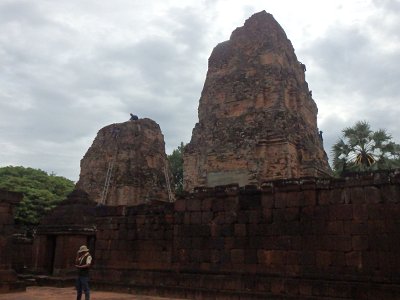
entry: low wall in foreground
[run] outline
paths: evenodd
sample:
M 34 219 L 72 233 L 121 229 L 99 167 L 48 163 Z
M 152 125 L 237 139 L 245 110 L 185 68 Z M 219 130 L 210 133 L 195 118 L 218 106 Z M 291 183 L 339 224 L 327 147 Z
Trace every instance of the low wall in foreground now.
M 210 298 L 223 295 L 231 299 L 277 297 L 300 299 L 342 298 L 347 299 L 397 299 L 400 291 L 400 184 L 400 173 L 376 173 L 344 180 L 328 180 L 309 178 L 299 180 L 266 182 L 261 189 L 252 188 L 240 189 L 235 186 L 226 186 L 213 189 L 199 189 L 194 193 L 178 200 L 173 204 L 164 203 L 134 207 L 105 207 L 97 209 L 96 262 L 92 278 L 99 284 L 114 284 L 144 291 L 171 294 L 177 296 Z
M 0 293 L 11 292 L 9 291 L 25 289 L 17 279 L 17 276 L 15 272 L 12 268 L 12 236 L 15 230 L 14 225 L 14 219 L 13 214 L 15 205 L 22 200 L 22 194 L 3 190 L 0 190 Z
M 308 178 L 293 180 L 265 182 L 260 190 L 251 186 L 241 189 L 234 185 L 205 189 L 198 189 L 173 203 L 156 203 L 131 207 L 93 207 L 87 211 L 90 222 L 85 225 L 95 236 L 91 250 L 95 258 L 92 273 L 92 283 L 102 288 L 130 290 L 143 293 L 202 299 L 398 299 L 400 292 L 400 172 L 380 172 L 341 180 Z M 70 217 L 74 205 L 65 205 L 55 210 L 58 224 L 64 224 L 62 216 Z M 53 224 L 46 222 L 38 232 L 44 237 L 58 234 Z M 75 252 L 64 257 L 62 253 L 57 261 L 67 260 L 74 256 Z M 74 235 L 74 230 L 65 230 L 58 233 Z

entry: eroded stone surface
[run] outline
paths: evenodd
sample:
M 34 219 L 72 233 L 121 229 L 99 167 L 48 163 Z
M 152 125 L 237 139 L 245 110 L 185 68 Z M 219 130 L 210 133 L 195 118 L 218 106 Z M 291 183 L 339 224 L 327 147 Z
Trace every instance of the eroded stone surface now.
M 216 46 L 209 59 L 209 67 L 198 110 L 199 121 L 194 128 L 191 141 L 185 149 L 184 158 L 184 182 L 186 191 L 198 186 L 212 186 L 231 183 L 248 184 L 258 184 L 264 180 L 310 176 L 325 176 L 330 174 L 330 169 L 317 126 L 317 108 L 305 79 L 305 66 L 298 61 L 291 43 L 283 30 L 270 14 L 264 11 L 254 15 L 245 22 L 244 26 L 236 29 L 228 40 Z
M 99 131 L 93 143 L 81 161 L 81 169 L 80 178 L 76 187 L 87 192 L 91 200 L 108 205 L 136 205 L 153 199 L 169 201 L 165 168 L 169 171 L 165 151 L 164 137 L 161 132 L 159 125 L 150 119 L 145 118 L 132 121 L 110 125 L 103 128 Z M 104 189 L 107 173 L 111 168 L 111 174 L 109 187 L 105 197 Z
M 16 293 L 11 293 L 3 295 L 0 294 L 0 299 L 3 300 L 65 300 L 74 299 L 76 296 L 76 292 L 75 288 L 69 287 L 65 288 L 49 287 L 29 287 L 26 292 Z M 91 293 L 91 298 L 101 300 L 122 300 L 126 299 L 133 300 L 178 300 L 178 298 L 165 298 L 149 296 L 139 295 L 135 295 L 124 293 L 109 292 L 92 290 Z M 82 300 L 84 297 L 82 295 Z
M 14 290 L 22 289 L 25 287 L 18 285 L 16 272 L 12 268 L 12 241 L 11 236 L 15 233 L 14 222 L 14 210 L 16 205 L 22 200 L 23 196 L 21 193 L 11 192 L 0 189 L 0 294 Z

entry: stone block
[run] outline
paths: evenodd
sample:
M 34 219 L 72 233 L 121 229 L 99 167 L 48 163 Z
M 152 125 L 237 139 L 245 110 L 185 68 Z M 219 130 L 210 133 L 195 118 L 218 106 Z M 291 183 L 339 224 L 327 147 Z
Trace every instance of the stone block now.
M 353 217 L 354 221 L 359 222 L 366 222 L 368 219 L 368 205 L 366 204 L 354 204 L 353 207 Z
M 335 216 L 332 216 L 330 215 L 331 211 L 331 207 L 337 207 L 335 206 L 316 206 L 315 208 L 314 206 L 313 218 L 316 220 L 322 220 L 335 219 Z
M 293 207 L 289 208 L 285 208 L 283 212 L 284 213 L 284 217 L 286 221 L 291 222 L 289 221 L 299 220 L 299 212 L 300 212 L 298 207 Z
M 247 230 L 247 235 L 249 238 L 252 237 L 259 237 L 261 235 L 260 228 L 264 229 L 263 230 L 265 229 L 258 224 L 246 224 Z
M 285 288 L 284 281 L 283 279 L 276 278 L 272 278 L 274 279 L 271 279 L 271 293 L 275 295 L 283 294 L 285 292 Z
M 233 264 L 243 264 L 245 262 L 245 258 L 244 251 L 243 249 L 233 249 L 229 251 L 231 252 L 230 253 L 231 261 Z
M 212 198 L 206 198 L 202 199 L 202 208 L 201 206 L 202 211 L 210 211 L 212 210 L 212 206 L 213 200 Z
M 10 205 L 6 203 L 0 203 L 0 215 L 10 215 L 11 213 L 11 205 Z
M 249 217 L 246 211 L 241 211 L 240 209 L 237 213 L 237 222 L 240 223 L 249 223 Z
M 363 204 L 367 201 L 365 199 L 365 195 L 364 188 L 362 187 L 352 187 L 354 188 L 350 188 L 350 193 L 351 203 L 354 204 Z
M 260 276 L 258 278 L 257 276 L 256 286 L 256 290 L 262 292 L 270 292 L 271 290 L 271 280 L 269 278 L 265 278 Z
M 352 250 L 355 251 L 362 251 L 367 250 L 369 246 L 368 243 L 368 236 L 366 235 L 353 235 L 352 238 Z
M 331 191 L 329 190 L 319 190 L 318 193 L 318 205 L 329 205 L 330 203 L 330 196 Z
M 222 198 L 215 198 L 212 203 L 212 211 L 215 212 L 219 212 L 224 211 L 224 200 L 226 199 Z
M 262 196 L 261 201 L 262 207 L 269 209 L 274 207 L 274 194 L 267 193 L 263 193 Z
M 187 211 L 185 213 L 184 211 L 183 218 L 183 224 L 187 225 L 190 224 L 191 224 L 191 212 Z
M 331 259 L 331 253 L 328 251 L 317 251 L 316 254 L 316 266 L 319 268 L 326 268 L 330 266 L 332 262 Z
M 249 249 L 249 242 L 248 238 L 244 237 L 234 237 L 233 241 L 234 243 L 233 249 L 234 248 L 245 249 Z
M 298 296 L 299 292 L 299 280 L 289 279 L 284 281 L 286 282 L 284 283 L 285 287 L 285 294 L 289 295 L 290 296 Z M 296 273 L 296 270 L 294 269 L 289 273 Z
M 273 219 L 272 209 L 269 209 L 265 208 L 264 210 L 263 208 L 262 215 L 262 222 L 265 223 L 272 223 Z
M 300 251 L 287 251 L 286 256 L 286 261 L 288 265 L 300 265 Z
M 299 207 L 303 205 L 303 196 L 301 192 L 300 191 L 296 191 L 294 192 L 288 192 L 286 196 L 286 207 Z
M 227 211 L 236 211 L 238 208 L 238 197 L 227 197 L 224 202 L 224 210 Z
M 240 194 L 239 197 L 239 206 L 241 210 L 253 210 L 260 209 L 261 205 L 261 194 L 253 195 Z
M 385 205 L 379 204 L 369 204 L 368 207 L 368 219 L 371 220 L 383 220 L 387 219 L 389 212 L 389 211 L 385 209 Z
M 202 222 L 202 212 L 200 211 L 194 211 L 196 212 L 191 212 L 190 215 L 190 224 L 201 224 Z
M 354 235 L 363 234 L 368 234 L 368 222 L 361 222 L 353 221 L 355 222 L 349 221 L 345 221 L 343 222 L 344 226 L 344 233 L 347 234 L 356 234 Z
M 185 213 L 183 212 L 175 212 L 174 215 L 174 223 L 177 224 L 183 224 L 184 220 L 184 217 Z
M 260 223 L 261 219 L 261 211 L 259 210 L 249 210 L 248 213 L 248 217 L 249 221 L 247 221 L 251 224 L 256 224 Z
M 361 269 L 362 267 L 362 252 L 360 251 L 352 251 L 345 254 L 346 258 L 346 266 L 351 267 L 353 267 L 357 269 Z
M 234 231 L 233 226 L 232 224 L 223 224 L 222 226 L 221 224 L 220 231 L 220 235 L 224 237 L 230 237 L 234 235 Z
M 276 192 L 275 195 L 275 207 L 278 208 L 283 208 L 287 207 L 287 197 L 288 193 L 286 192 Z
M 241 290 L 242 288 L 243 282 L 239 279 L 241 278 L 228 278 L 224 280 L 223 281 L 223 287 L 222 285 L 223 290 L 228 291 L 234 291 Z M 227 295 L 225 299 L 228 300 L 235 299 L 239 300 L 241 296 L 237 295 Z
M 257 250 L 255 249 L 245 249 L 244 252 L 244 262 L 246 265 L 249 264 L 257 264 L 258 262 Z
M 209 211 L 203 211 L 201 214 L 201 220 L 202 224 L 208 224 L 212 221 L 213 217 L 213 213 Z
M 304 250 L 309 251 L 320 249 L 320 241 L 317 235 L 304 235 L 302 241 L 302 246 Z
M 330 201 L 329 199 L 330 204 L 345 204 L 346 202 L 344 194 L 343 189 L 339 188 L 335 188 L 331 190 L 330 191 Z
M 316 190 L 305 190 L 303 191 L 302 192 L 302 199 L 301 197 L 302 205 L 305 206 L 312 206 L 316 205 L 317 201 L 317 194 Z
M 185 211 L 186 209 L 186 203 L 185 199 L 177 199 L 174 203 L 174 210 L 180 212 Z
M 351 251 L 352 249 L 352 240 L 351 236 L 345 235 L 335 235 L 327 237 L 330 241 L 330 249 L 334 251 Z
M 344 230 L 343 221 L 337 220 L 339 221 L 330 221 L 326 222 L 326 231 L 328 234 L 337 235 L 342 235 L 344 234 Z
M 190 199 L 186 199 L 186 210 L 189 211 L 201 211 L 201 208 L 202 204 L 201 200 L 200 200 L 196 198 L 188 198 Z
M 265 251 L 264 252 L 265 260 L 265 264 L 270 265 L 282 265 L 286 264 L 286 251 L 276 250 L 267 250 Z
M 247 234 L 246 228 L 246 224 L 235 224 L 234 227 L 234 235 L 238 237 L 245 237 Z
M 282 223 L 286 221 L 285 210 L 283 209 L 274 209 L 272 212 L 272 218 L 274 223 Z
M 299 254 L 300 265 L 302 265 L 311 266 L 316 264 L 316 255 L 314 251 L 301 251 Z
M 224 223 L 227 224 L 231 224 L 236 223 L 237 219 L 238 219 L 236 211 L 225 211 L 227 212 L 223 213 L 224 219 Z
M 312 296 L 312 285 L 311 283 L 306 281 L 302 281 L 299 286 L 299 294 L 302 296 Z
M 367 204 L 379 203 L 382 201 L 381 196 L 380 190 L 378 187 L 374 186 L 367 186 L 365 187 L 364 188 L 365 196 L 365 200 Z
M 190 251 L 190 255 L 189 260 L 194 263 L 200 263 L 204 261 L 203 256 L 203 251 L 202 253 L 201 249 L 193 249 Z
M 345 266 L 346 266 L 346 260 L 345 253 L 340 251 L 331 251 L 331 264 L 333 267 L 337 267 L 341 268 Z
M 334 205 L 329 207 L 329 210 L 331 218 L 338 220 L 352 220 L 353 218 L 353 206 L 350 204 L 341 204 L 337 205 Z

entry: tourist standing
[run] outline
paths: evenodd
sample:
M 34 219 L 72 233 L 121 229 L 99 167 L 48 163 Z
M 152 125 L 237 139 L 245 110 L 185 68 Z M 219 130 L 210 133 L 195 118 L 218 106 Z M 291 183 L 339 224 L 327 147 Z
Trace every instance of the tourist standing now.
M 78 270 L 78 277 L 76 282 L 77 296 L 77 300 L 81 300 L 82 290 L 85 294 L 85 300 L 90 300 L 89 277 L 89 269 L 92 262 L 92 258 L 86 245 L 82 245 L 78 251 L 75 262 L 75 266 Z

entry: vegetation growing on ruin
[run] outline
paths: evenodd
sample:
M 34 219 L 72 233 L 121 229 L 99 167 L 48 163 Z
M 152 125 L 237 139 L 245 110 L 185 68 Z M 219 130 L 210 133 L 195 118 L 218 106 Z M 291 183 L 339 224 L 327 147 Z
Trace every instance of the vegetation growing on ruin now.
M 171 171 L 173 176 L 172 180 L 172 184 L 175 191 L 175 194 L 180 195 L 183 191 L 183 150 L 185 146 L 183 142 L 181 142 L 180 146 L 177 147 L 177 149 L 173 150 L 172 154 L 168 155 L 168 158 Z
M 391 169 L 400 167 L 400 145 L 393 142 L 392 137 L 385 129 L 380 129 L 376 131 L 371 130 L 370 124 L 365 121 L 358 121 L 354 126 L 346 128 L 342 130 L 343 136 L 332 146 L 333 160 L 333 168 L 337 175 L 349 172 L 357 172 L 378 170 L 385 169 Z
M 0 168 L 0 188 L 10 191 L 21 192 L 23 195 L 23 200 L 16 207 L 15 219 L 16 223 L 21 225 L 26 228 L 30 228 L 37 225 L 42 217 L 64 199 L 74 189 L 74 183 L 70 180 L 66 178 L 47 173 L 39 169 L 27 168 L 20 166 L 9 166 Z

